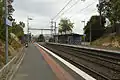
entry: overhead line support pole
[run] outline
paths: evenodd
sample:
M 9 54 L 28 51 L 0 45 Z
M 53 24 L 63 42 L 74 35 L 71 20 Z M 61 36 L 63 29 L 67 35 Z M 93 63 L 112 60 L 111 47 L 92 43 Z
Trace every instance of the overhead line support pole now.
M 51 37 L 53 37 L 53 20 L 51 20 Z
M 4 0 L 4 7 L 5 11 L 4 18 L 4 23 L 6 31 L 5 35 L 6 33 L 6 36 L 5 41 L 6 39 L 5 44 L 5 52 L 6 62 L 7 65 L 8 61 L 8 27 L 6 23 L 6 20 L 8 16 L 8 1 L 6 0 Z
M 99 6 L 100 12 L 99 10 L 100 18 L 100 27 L 102 24 L 102 14 L 101 10 L 102 6 L 101 3 L 103 3 L 99 0 Z
M 86 39 L 85 41 L 86 35 L 84 33 L 84 46 L 85 44 L 85 43 Z M 84 21 L 80 21 L 84 23 L 84 28 L 85 26 L 85 19 Z
M 54 24 L 55 30 L 54 28 L 55 32 L 55 36 L 56 35 L 56 31 L 57 27 L 56 26 L 56 22 L 54 22 Z
M 28 44 L 29 42 L 29 17 L 27 17 L 27 29 L 28 27 L 27 31 L 28 39 Z
M 90 25 L 90 44 L 91 46 L 92 36 L 91 27 L 91 23 Z

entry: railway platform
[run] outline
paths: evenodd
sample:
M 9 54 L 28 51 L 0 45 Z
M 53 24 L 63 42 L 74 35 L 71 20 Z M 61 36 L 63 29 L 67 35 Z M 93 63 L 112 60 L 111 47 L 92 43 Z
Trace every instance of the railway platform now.
M 26 53 L 23 60 L 21 65 L 20 66 L 18 70 L 14 76 L 12 80 L 95 80 L 95 79 L 85 73 L 81 71 L 77 68 L 66 61 L 58 56 L 54 54 L 48 50 L 38 44 L 29 44 L 28 48 L 25 49 L 25 53 Z M 68 65 L 65 65 L 66 64 Z

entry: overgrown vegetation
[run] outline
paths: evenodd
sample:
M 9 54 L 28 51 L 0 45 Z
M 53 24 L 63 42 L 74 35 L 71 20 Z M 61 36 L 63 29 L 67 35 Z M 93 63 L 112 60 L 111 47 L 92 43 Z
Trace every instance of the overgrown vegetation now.
M 93 46 L 101 46 L 107 48 L 120 48 L 120 36 L 118 36 L 114 34 L 109 34 L 111 35 L 105 35 L 97 40 L 93 42 L 92 43 Z
M 91 30 L 92 36 L 91 36 L 93 43 L 92 41 L 92 45 L 98 46 L 111 47 L 120 47 L 120 35 L 119 37 L 120 33 L 120 13 L 119 15 L 120 11 L 120 0 L 105 0 L 101 1 L 101 3 L 97 5 L 98 11 L 100 14 L 101 12 L 101 17 L 102 17 L 101 21 L 102 25 L 100 27 L 100 17 L 98 16 L 92 16 L 90 20 L 87 24 L 84 29 L 85 31 L 86 37 L 87 39 L 85 40 L 90 41 L 89 38 L 90 40 L 90 28 L 91 26 Z M 104 24 L 105 26 L 105 22 L 106 18 L 110 24 L 105 27 Z
M 14 21 L 16 20 L 12 18 L 12 14 L 14 11 L 14 9 L 11 4 L 9 4 L 8 7 L 8 19 L 13 22 L 13 26 L 9 27 L 8 36 L 9 34 L 9 56 L 13 56 L 10 54 L 13 54 L 15 50 L 19 49 L 22 45 L 21 45 L 20 41 L 22 37 L 24 34 L 23 27 L 24 29 L 25 25 L 23 22 L 19 22 L 18 24 Z M 4 65 L 5 61 L 5 32 L 4 19 L 4 15 L 5 11 L 3 9 L 4 4 L 3 3 L 4 0 L 0 0 L 0 66 Z M 13 0 L 9 0 L 10 3 L 13 2 Z M 11 35 L 12 32 L 13 35 Z

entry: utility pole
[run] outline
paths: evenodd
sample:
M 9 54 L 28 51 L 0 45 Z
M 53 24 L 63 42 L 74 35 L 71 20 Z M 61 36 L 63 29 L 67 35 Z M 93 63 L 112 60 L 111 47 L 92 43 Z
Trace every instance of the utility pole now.
M 56 22 L 54 22 L 54 26 L 55 30 L 54 28 L 55 32 L 55 37 L 56 35 L 55 39 L 55 42 L 59 42 L 58 41 L 57 31 Z
M 6 31 L 6 36 L 5 49 L 6 62 L 7 65 L 8 61 L 8 24 L 7 26 L 6 21 L 8 17 L 8 1 L 6 0 L 4 0 L 4 6 L 5 12 L 4 19 L 4 23 Z
M 53 37 L 53 20 L 51 20 L 51 37 Z
M 56 26 L 56 22 L 54 22 L 54 26 L 55 30 L 54 28 L 55 32 L 55 36 L 56 35 L 56 31 L 57 27 Z
M 27 29 L 28 27 L 27 32 L 28 40 L 27 41 L 29 44 L 29 17 L 27 17 Z
M 85 46 L 85 41 L 86 35 L 84 33 L 84 44 Z M 84 23 L 84 28 L 85 26 L 85 19 L 84 21 L 80 21 Z
M 91 46 L 92 36 L 91 27 L 91 23 L 90 25 L 90 44 Z
M 41 29 L 41 35 L 43 35 L 43 29 Z
M 102 5 L 100 4 L 102 4 L 104 0 L 99 0 L 99 8 L 100 20 L 100 27 L 102 24 L 102 13 L 101 8 L 102 10 Z

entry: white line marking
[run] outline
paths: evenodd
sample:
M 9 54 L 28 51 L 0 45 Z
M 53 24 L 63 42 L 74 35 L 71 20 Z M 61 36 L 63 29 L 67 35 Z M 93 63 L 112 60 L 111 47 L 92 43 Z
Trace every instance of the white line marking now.
M 70 63 L 66 61 L 52 52 L 49 50 L 45 48 L 37 43 L 36 42 L 37 45 L 46 51 L 59 60 L 63 63 L 68 67 L 78 74 L 78 75 L 82 76 L 85 80 L 96 80 L 96 79 L 86 73 L 73 65 Z
M 20 58 L 21 58 L 19 63 L 17 65 L 15 69 L 12 74 L 8 80 L 12 80 L 14 78 L 15 74 L 19 68 L 26 54 L 27 53 L 23 53 Z

